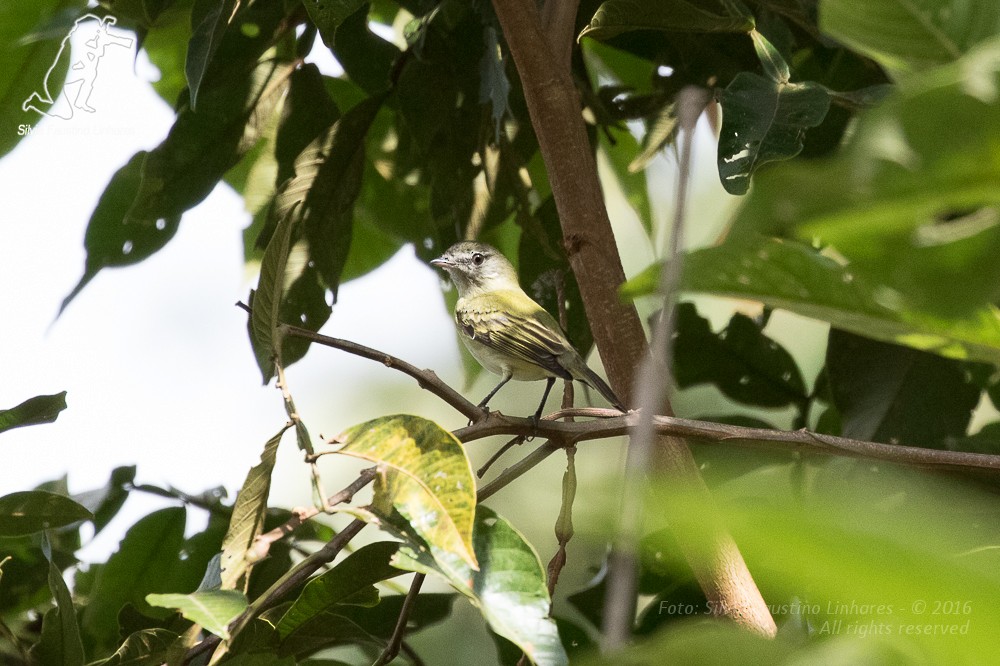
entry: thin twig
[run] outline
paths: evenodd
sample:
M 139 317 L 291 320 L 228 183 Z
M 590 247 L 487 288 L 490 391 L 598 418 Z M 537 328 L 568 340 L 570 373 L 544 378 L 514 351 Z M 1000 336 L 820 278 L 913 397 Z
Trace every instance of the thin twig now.
M 494 463 L 508 451 L 515 446 L 524 443 L 526 437 L 522 435 L 518 435 L 507 442 L 494 453 L 476 472 L 478 478 L 482 478 Z
M 284 334 L 308 340 L 372 360 L 378 361 L 417 380 L 420 387 L 429 390 L 470 420 L 477 421 L 485 418 L 485 411 L 472 403 L 450 386 L 444 382 L 432 370 L 422 370 L 392 355 L 349 341 L 324 335 L 291 325 L 282 324 L 278 327 Z
M 392 635 L 387 646 L 373 666 L 383 666 L 393 660 L 399 654 L 409 617 L 426 576 L 422 573 L 417 573 L 414 577 L 409 590 L 405 598 Z

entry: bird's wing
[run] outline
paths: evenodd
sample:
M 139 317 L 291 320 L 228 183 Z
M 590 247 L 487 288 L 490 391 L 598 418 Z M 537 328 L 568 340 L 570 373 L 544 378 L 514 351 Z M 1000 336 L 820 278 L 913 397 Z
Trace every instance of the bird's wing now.
M 544 309 L 521 292 L 493 291 L 486 297 L 479 297 L 467 300 L 456 309 L 456 322 L 465 336 L 496 351 L 539 366 L 562 378 L 571 379 L 571 374 L 559 363 L 559 356 L 572 348 L 554 320 Z

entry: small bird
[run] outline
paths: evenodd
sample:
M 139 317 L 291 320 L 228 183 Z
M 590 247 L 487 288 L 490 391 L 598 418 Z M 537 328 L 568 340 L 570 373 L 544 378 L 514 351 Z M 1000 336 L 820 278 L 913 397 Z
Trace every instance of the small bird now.
M 501 380 L 478 405 L 484 409 L 490 400 L 509 380 L 530 381 L 548 379 L 545 391 L 534 418 L 539 419 L 550 391 L 557 378 L 578 380 L 594 388 L 617 409 L 626 411 L 621 401 L 601 377 L 591 370 L 570 343 L 554 318 L 521 289 L 514 266 L 495 248 L 480 242 L 459 242 L 430 263 L 447 271 L 457 288 L 459 296 L 455 311 L 455 321 L 462 340 L 470 352 L 487 370 L 501 376 Z

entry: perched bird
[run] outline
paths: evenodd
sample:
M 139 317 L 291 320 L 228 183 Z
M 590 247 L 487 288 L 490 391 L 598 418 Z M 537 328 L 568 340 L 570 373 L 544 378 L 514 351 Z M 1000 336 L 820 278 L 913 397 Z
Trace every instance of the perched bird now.
M 455 311 L 455 321 L 462 340 L 470 352 L 487 370 L 501 376 L 501 380 L 479 404 L 482 409 L 508 380 L 531 381 L 547 379 L 547 384 L 535 418 L 540 417 L 551 388 L 557 378 L 574 379 L 588 384 L 619 410 L 626 411 L 621 401 L 601 377 L 591 370 L 567 339 L 556 320 L 521 289 L 514 266 L 495 248 L 480 242 L 461 242 L 452 246 L 440 257 L 429 262 L 447 271 L 457 288 L 459 296 Z

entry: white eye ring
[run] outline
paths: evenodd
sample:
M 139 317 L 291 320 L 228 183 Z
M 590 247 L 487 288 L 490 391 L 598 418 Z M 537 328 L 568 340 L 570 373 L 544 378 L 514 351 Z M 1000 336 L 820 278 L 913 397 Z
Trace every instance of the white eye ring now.
M 483 254 L 479 253 L 474 253 L 472 257 L 472 263 L 477 266 L 479 266 L 483 264 L 485 258 Z

